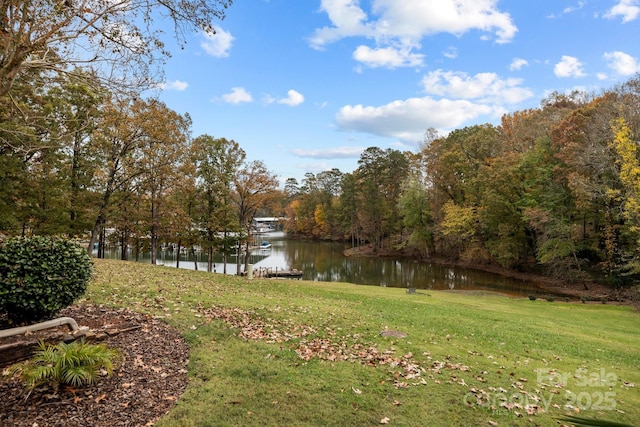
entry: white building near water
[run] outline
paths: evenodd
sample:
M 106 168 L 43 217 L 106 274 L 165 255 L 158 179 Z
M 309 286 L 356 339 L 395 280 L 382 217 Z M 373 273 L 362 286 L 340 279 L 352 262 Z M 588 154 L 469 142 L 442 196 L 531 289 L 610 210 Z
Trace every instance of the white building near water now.
M 268 232 L 273 231 L 280 230 L 283 218 L 273 217 L 256 217 L 253 221 L 253 227 L 256 231 L 261 232 Z

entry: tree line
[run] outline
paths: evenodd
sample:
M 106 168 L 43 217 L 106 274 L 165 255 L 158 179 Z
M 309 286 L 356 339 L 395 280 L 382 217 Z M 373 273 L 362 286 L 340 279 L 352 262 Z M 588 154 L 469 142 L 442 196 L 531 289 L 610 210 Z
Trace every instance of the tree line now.
M 306 176 L 301 182 L 290 178 L 285 185 L 287 231 L 293 235 L 350 241 L 353 246 L 367 245 L 374 251 L 411 254 L 424 260 L 435 257 L 521 270 L 533 270 L 576 281 L 598 278 L 614 284 L 633 283 L 640 273 L 640 158 L 638 136 L 640 132 L 640 75 L 599 94 L 576 92 L 569 94 L 552 93 L 538 107 L 504 115 L 499 125 L 483 124 L 456 129 L 444 137 L 431 128 L 425 134 L 425 140 L 418 153 L 372 147 L 362 153 L 355 171 L 346 174 L 336 169 Z
M 208 252 L 210 270 L 213 250 L 226 254 L 249 243 L 249 227 L 258 210 L 269 204 L 277 190 L 277 180 L 262 162 L 247 162 L 245 153 L 235 141 L 204 135 L 192 138 L 190 116 L 177 113 L 158 100 L 140 95 L 158 87 L 163 80 L 162 63 L 170 54 L 164 43 L 165 31 L 153 25 L 159 20 L 173 28 L 175 39 L 184 47 L 189 31 L 215 34 L 212 21 L 223 18 L 232 0 L 172 0 L 136 2 L 108 2 L 88 0 L 6 0 L 0 8 L 0 236 L 53 235 L 87 239 L 90 252 L 96 243 L 101 256 L 108 230 L 113 231 L 109 238 L 121 244 L 123 259 L 128 256 L 127 247 L 141 248 L 144 244 L 151 249 L 154 263 L 159 243 L 170 241 L 186 247 L 201 246 Z
M 552 94 L 536 108 L 504 115 L 499 125 L 482 124 L 452 131 L 446 136 L 429 129 L 418 153 L 371 147 L 362 153 L 355 171 L 346 174 L 336 169 L 287 180 L 284 192 L 278 192 L 276 179 L 261 162 L 246 162 L 246 154 L 235 141 L 203 135 L 192 138 L 190 116 L 177 113 L 156 99 L 140 95 L 162 82 L 161 61 L 171 53 L 165 50 L 162 31 L 152 25 L 159 17 L 172 23 L 178 42 L 183 44 L 189 31 L 213 32 L 212 21 L 223 17 L 232 0 L 176 0 L 137 2 L 98 2 L 91 0 L 7 0 L 0 9 L 0 234 L 7 236 L 34 234 L 86 237 L 90 251 L 96 242 L 101 250 L 108 229 L 123 248 L 149 246 L 153 259 L 160 243 L 172 242 L 184 247 L 201 246 L 210 256 L 217 250 L 224 255 L 240 250 L 233 245 L 248 245 L 251 220 L 259 211 L 286 218 L 287 232 L 296 236 L 349 241 L 353 247 L 367 246 L 376 251 L 400 251 L 422 258 L 460 259 L 518 269 L 541 267 L 551 274 L 580 281 L 598 274 L 615 282 L 632 281 L 640 272 L 640 169 L 638 149 L 640 126 L 640 76 L 598 94 Z
M 418 153 L 371 147 L 362 153 L 356 170 L 347 174 L 335 169 L 315 174 L 307 173 L 301 183 L 289 178 L 280 192 L 277 179 L 261 161 L 247 162 L 244 150 L 235 141 L 203 135 L 192 138 L 190 117 L 173 111 L 157 99 L 124 96 L 107 88 L 83 69 L 48 80 L 37 77 L 47 70 L 33 70 L 14 82 L 10 95 L 0 97 L 2 116 L 0 123 L 0 232 L 5 235 L 59 235 L 86 239 L 89 251 L 97 245 L 101 257 L 107 236 L 122 248 L 121 258 L 128 258 L 128 248 L 151 250 L 153 263 L 161 244 L 174 243 L 180 248 L 201 247 L 208 256 L 211 270 L 214 251 L 226 256 L 249 248 L 252 220 L 258 214 L 286 217 L 286 231 L 292 236 L 349 241 L 353 247 L 369 246 L 375 251 L 408 254 L 423 259 L 438 258 L 496 265 L 511 269 L 543 268 L 549 274 L 578 281 L 602 275 L 617 283 L 634 280 L 640 272 L 640 157 L 637 137 L 640 125 L 640 76 L 597 95 L 555 93 L 542 101 L 540 107 L 504 115 L 499 125 L 483 124 L 457 129 L 443 137 L 430 128 Z M 29 82 L 47 80 L 41 87 Z
M 259 161 L 248 162 L 244 151 L 235 141 L 205 135 L 191 137 L 191 121 L 188 115 L 180 115 L 158 100 L 121 97 L 101 87 L 99 83 L 87 84 L 87 75 L 80 78 L 68 77 L 41 87 L 26 85 L 22 90 L 14 89 L 11 101 L 4 97 L 5 115 L 0 123 L 0 133 L 3 142 L 0 151 L 0 230 L 6 235 L 59 235 L 86 239 L 89 251 L 96 245 L 102 251 L 108 230 L 112 241 L 121 245 L 123 260 L 128 256 L 127 247 L 151 249 L 153 263 L 160 243 L 172 242 L 180 247 L 202 246 L 212 260 L 213 250 L 225 254 L 238 251 L 237 244 L 249 245 L 249 232 L 253 219 L 259 210 L 265 208 L 277 194 L 277 178 Z

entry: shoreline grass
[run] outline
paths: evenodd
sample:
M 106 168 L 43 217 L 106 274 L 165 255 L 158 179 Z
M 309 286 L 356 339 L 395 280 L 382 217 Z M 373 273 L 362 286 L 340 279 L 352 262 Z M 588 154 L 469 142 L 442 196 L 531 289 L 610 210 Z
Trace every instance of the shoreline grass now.
M 640 421 L 640 341 L 640 316 L 628 306 L 555 303 L 490 295 L 470 295 L 441 291 L 408 293 L 403 289 L 332 283 L 245 278 L 110 260 L 96 260 L 96 274 L 87 291 L 87 299 L 95 303 L 128 308 L 160 317 L 180 330 L 191 347 L 189 370 L 190 384 L 174 409 L 159 422 L 158 426 L 321 425 L 421 425 L 440 426 L 463 425 L 559 425 L 554 417 L 570 414 L 629 423 Z M 384 329 L 405 333 L 405 338 L 381 336 Z

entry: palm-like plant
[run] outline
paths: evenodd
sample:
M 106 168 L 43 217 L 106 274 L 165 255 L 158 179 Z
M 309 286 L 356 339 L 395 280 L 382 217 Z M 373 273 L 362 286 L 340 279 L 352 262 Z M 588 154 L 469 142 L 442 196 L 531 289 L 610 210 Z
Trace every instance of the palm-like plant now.
M 95 383 L 103 369 L 109 375 L 113 373 L 115 361 L 119 358 L 119 353 L 116 349 L 112 349 L 103 344 L 89 344 L 83 341 L 76 341 L 69 344 L 63 343 L 55 345 L 48 345 L 42 341 L 40 341 L 38 350 L 31 359 L 23 363 L 16 365 L 13 371 L 18 373 L 28 388 L 32 389 L 40 385 L 48 383 L 56 385 L 65 384 L 75 386 Z

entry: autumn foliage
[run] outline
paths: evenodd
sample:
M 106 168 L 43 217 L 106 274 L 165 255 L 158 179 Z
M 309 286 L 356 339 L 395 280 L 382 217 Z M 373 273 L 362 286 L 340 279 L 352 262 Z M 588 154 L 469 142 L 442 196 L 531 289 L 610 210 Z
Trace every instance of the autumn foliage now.
M 354 246 L 369 245 L 375 249 L 408 252 L 422 258 L 439 257 L 475 264 L 492 264 L 520 270 L 533 270 L 572 280 L 603 279 L 613 284 L 631 283 L 640 271 L 639 253 L 640 223 L 640 158 L 638 150 L 640 115 L 636 107 L 640 99 L 640 78 L 635 78 L 598 96 L 581 93 L 554 94 L 541 102 L 540 108 L 519 111 L 503 116 L 500 125 L 482 124 L 455 130 L 443 137 L 431 132 L 420 152 L 412 153 L 370 148 L 363 153 L 357 170 L 338 177 L 339 192 L 325 173 L 309 174 L 297 189 L 290 181 L 290 192 L 295 194 L 290 203 L 290 232 L 308 236 L 350 240 Z

